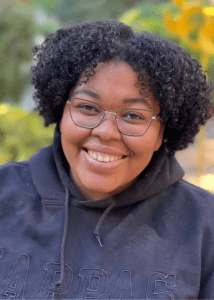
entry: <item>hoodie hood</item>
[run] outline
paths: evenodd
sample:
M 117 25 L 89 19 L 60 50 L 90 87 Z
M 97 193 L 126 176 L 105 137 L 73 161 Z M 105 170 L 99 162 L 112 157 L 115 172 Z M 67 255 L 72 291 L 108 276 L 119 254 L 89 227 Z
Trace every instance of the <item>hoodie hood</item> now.
M 136 182 L 127 190 L 121 193 L 105 199 L 92 201 L 85 200 L 83 196 L 69 176 L 69 166 L 63 152 L 61 145 L 61 136 L 58 130 L 56 128 L 54 136 L 54 141 L 52 146 L 48 147 L 50 149 L 43 149 L 30 158 L 30 166 L 34 183 L 41 197 L 47 199 L 55 199 L 64 202 L 65 194 L 65 186 L 69 191 L 69 192 L 73 197 L 73 203 L 77 205 L 82 205 L 88 207 L 106 208 L 113 202 L 115 203 L 115 207 L 120 207 L 125 206 L 139 202 L 154 196 L 164 191 L 184 177 L 184 172 L 174 156 L 168 156 L 163 145 L 157 152 L 155 152 L 149 164 L 143 172 L 139 176 Z M 41 164 L 38 166 L 38 161 Z

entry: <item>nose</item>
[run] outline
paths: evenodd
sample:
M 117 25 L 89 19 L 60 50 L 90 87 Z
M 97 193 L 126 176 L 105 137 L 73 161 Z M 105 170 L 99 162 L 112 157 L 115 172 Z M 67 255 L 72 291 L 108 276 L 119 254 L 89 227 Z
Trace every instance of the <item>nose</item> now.
M 91 130 L 93 135 L 98 137 L 104 141 L 113 140 L 120 140 L 121 138 L 121 134 L 117 126 L 115 118 L 115 114 L 111 112 L 105 112 L 105 114 L 104 118 L 98 126 Z

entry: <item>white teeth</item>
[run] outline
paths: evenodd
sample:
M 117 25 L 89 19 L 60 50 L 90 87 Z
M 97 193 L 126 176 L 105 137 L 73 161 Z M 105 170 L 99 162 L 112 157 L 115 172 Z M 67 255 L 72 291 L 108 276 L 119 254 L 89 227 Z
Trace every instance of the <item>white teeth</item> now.
M 102 162 L 104 159 L 101 155 L 98 155 L 97 160 Z
M 109 162 L 110 160 L 111 159 L 107 156 L 105 157 L 104 158 L 104 162 Z
M 116 161 L 122 159 L 122 156 L 103 156 L 99 154 L 97 154 L 91 150 L 88 150 L 88 153 L 92 158 L 101 162 L 111 162 Z

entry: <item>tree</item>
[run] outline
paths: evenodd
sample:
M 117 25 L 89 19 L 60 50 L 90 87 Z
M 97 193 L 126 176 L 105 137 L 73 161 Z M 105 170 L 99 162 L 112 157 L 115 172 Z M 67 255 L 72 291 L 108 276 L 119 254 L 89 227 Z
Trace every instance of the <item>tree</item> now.
M 0 102 L 11 102 L 19 103 L 21 95 L 25 86 L 30 83 L 30 68 L 33 61 L 32 48 L 35 42 L 36 37 L 42 37 L 50 33 L 54 32 L 62 26 L 54 17 L 47 15 L 43 9 L 35 1 L 31 3 L 31 0 L 20 0 L 16 1 L 10 0 L 0 2 L 0 40 L 1 44 L 0 51 Z

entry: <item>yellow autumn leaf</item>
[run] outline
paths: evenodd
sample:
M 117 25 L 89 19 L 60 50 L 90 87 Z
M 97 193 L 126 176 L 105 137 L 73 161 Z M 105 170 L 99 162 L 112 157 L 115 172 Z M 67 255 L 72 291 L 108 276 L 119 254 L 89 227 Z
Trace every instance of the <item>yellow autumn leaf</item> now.
M 164 19 L 164 23 L 166 28 L 170 31 L 174 33 L 177 33 L 177 27 L 176 22 L 171 18 L 173 17 L 171 17 L 169 12 L 165 12 Z
M 206 15 L 210 16 L 214 16 L 214 7 L 205 7 L 203 10 Z
M 205 52 L 210 55 L 214 55 L 214 44 L 212 43 L 211 43 L 210 39 L 206 38 L 208 37 L 202 37 L 204 38 L 199 41 L 199 45 L 202 51 Z
M 187 1 L 183 0 L 171 0 L 183 11 L 187 10 L 191 7 L 200 6 L 201 4 L 201 0 L 191 0 Z
M 205 53 L 210 55 L 214 55 L 214 40 L 213 42 L 214 34 L 214 23 L 212 19 L 211 18 L 207 18 L 205 23 L 202 27 L 199 33 L 199 39 L 198 43 L 202 52 L 206 52 Z
M 192 42 L 189 41 L 188 43 L 191 48 L 195 50 L 200 50 L 200 46 L 198 41 L 196 42 L 194 42 L 190 41 Z
M 186 0 L 173 0 L 173 1 L 178 7 L 183 8 L 184 8 L 185 4 L 186 4 L 185 1 Z
M 176 23 L 177 25 L 177 31 L 178 35 L 182 38 L 187 38 L 187 37 L 191 31 L 195 29 L 197 26 L 197 21 L 192 21 L 191 19 L 194 15 L 195 14 L 199 14 L 203 15 L 203 11 L 201 7 L 199 6 L 195 6 L 191 7 L 186 11 L 182 13 Z
M 164 19 L 165 25 L 169 31 L 173 32 L 173 33 L 178 35 L 181 39 L 185 39 L 188 40 L 188 37 L 191 31 L 192 31 L 198 26 L 197 21 L 192 21 L 192 17 L 196 14 L 200 14 L 203 15 L 203 10 L 201 6 L 195 5 L 197 6 L 192 6 L 188 8 L 188 10 L 183 11 L 177 19 L 175 22 L 171 16 L 170 16 L 169 12 L 166 12 L 165 15 Z

